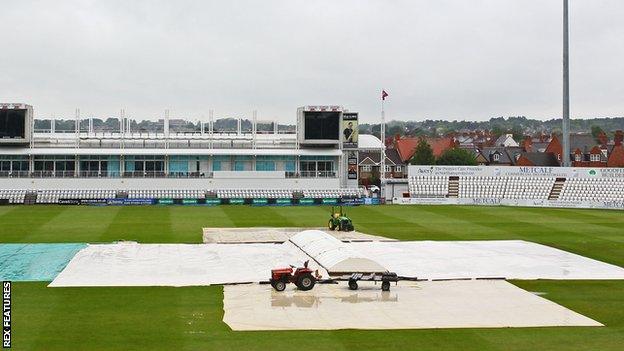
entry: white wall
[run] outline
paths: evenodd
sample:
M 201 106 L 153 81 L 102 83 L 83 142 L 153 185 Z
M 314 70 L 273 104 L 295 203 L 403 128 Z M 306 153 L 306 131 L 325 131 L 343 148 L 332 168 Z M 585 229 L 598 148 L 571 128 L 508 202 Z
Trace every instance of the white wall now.
M 408 205 L 462 205 L 509 206 L 534 207 L 574 208 L 596 208 L 603 209 L 624 210 L 624 200 L 620 201 L 575 201 L 571 202 L 567 201 L 547 200 L 506 199 L 496 198 L 405 198 L 397 197 L 392 200 L 393 204 Z
M 145 190 L 170 189 L 175 190 L 205 190 L 233 188 L 240 189 L 332 189 L 339 188 L 339 180 L 335 178 L 300 179 L 294 178 L 259 178 L 233 179 L 216 179 L 212 178 L 198 179 L 152 178 L 23 178 L 0 179 L 0 189 L 19 189 L 36 190 L 59 189 L 78 189 L 82 190 L 97 189 L 130 190 L 128 189 Z
M 429 175 L 450 176 L 490 176 L 543 177 L 582 178 L 619 178 L 624 179 L 624 168 L 559 167 L 545 167 L 501 166 L 414 166 L 410 165 L 408 168 L 408 176 L 411 177 L 420 175 L 423 176 Z

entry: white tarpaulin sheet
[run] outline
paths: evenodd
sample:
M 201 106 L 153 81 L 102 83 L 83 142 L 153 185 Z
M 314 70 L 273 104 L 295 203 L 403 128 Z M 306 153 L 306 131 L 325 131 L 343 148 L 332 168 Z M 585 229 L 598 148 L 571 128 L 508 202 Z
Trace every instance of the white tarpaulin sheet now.
M 216 227 L 212 228 L 203 228 L 203 243 L 282 243 L 287 241 L 292 237 L 307 229 L 306 228 L 294 227 L 251 227 L 221 228 Z M 397 240 L 379 236 L 370 235 L 355 231 L 346 232 L 342 231 L 331 231 L 325 228 L 307 228 L 310 230 L 318 230 L 326 232 L 341 241 L 346 242 L 375 241 L 397 241 Z
M 349 291 L 345 284 L 316 286 L 313 290 L 304 292 L 290 288 L 280 294 L 267 285 L 248 284 L 224 287 L 224 321 L 234 330 L 328 330 L 352 328 L 359 329 L 465 328 L 573 326 L 601 326 L 601 324 L 566 308 L 517 287 L 505 281 L 459 281 L 400 283 L 388 292 L 379 291 L 379 287 Z
M 372 260 L 353 249 L 349 244 L 344 243 L 327 233 L 317 230 L 307 230 L 293 236 L 289 240 L 317 262 L 330 273 L 369 272 L 384 272 L 388 270 L 378 263 Z
M 271 269 L 278 267 L 288 267 L 289 264 L 300 265 L 309 258 L 291 244 L 153 244 L 120 243 L 112 244 L 90 245 L 76 254 L 67 266 L 49 286 L 53 287 L 74 286 L 185 286 L 253 282 L 270 279 Z M 318 269 L 312 262 L 311 268 Z
M 624 268 L 591 259 L 547 246 L 519 240 L 507 240 L 505 241 L 429 241 L 353 243 L 349 245 L 357 251 L 400 275 L 413 276 L 424 279 L 483 278 L 534 279 L 624 279 Z
M 270 269 L 298 265 L 309 259 L 311 268 L 317 269 L 316 261 L 332 266 L 334 261 L 325 260 L 322 251 L 306 251 L 315 259 L 311 259 L 290 241 L 283 244 L 145 244 L 127 243 L 90 245 L 77 253 L 49 286 L 184 286 L 266 281 L 270 278 Z M 377 262 L 389 270 L 404 276 L 414 276 L 424 279 L 502 277 L 510 279 L 624 279 L 624 269 L 563 251 L 540 245 L 522 241 L 492 241 L 442 242 L 423 241 L 419 242 L 380 242 L 340 244 L 372 262 Z M 326 276 L 326 272 L 321 269 L 320 273 Z

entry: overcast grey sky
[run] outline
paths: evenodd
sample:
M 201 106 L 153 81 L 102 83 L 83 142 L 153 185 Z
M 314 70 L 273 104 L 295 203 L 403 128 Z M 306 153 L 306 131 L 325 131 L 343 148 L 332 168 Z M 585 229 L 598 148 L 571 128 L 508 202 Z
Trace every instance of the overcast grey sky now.
M 168 107 L 173 117 L 208 118 L 208 109 L 215 109 L 215 116 L 248 116 L 257 108 L 260 118 L 293 122 L 297 106 L 316 104 L 339 104 L 360 113 L 362 121 L 371 122 L 379 119 L 380 91 L 384 87 L 391 94 L 386 105 L 388 119 L 486 119 L 497 116 L 522 115 L 544 119 L 561 115 L 562 0 L 525 0 L 283 1 L 123 1 L 101 0 L 51 1 L 3 0 L 0 15 L 0 35 L 3 49 L 0 58 L 0 102 L 27 102 L 34 106 L 36 116 L 73 116 L 74 107 L 80 107 L 83 115 L 114 116 L 123 106 L 128 116 L 155 119 Z M 571 0 L 571 117 L 624 116 L 624 0 Z

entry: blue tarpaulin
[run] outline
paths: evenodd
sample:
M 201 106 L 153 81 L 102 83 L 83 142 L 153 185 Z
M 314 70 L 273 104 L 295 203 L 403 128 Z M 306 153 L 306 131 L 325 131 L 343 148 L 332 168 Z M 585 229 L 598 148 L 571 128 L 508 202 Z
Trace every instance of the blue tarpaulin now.
M 86 246 L 86 244 L 80 243 L 71 243 L 67 244 L 0 244 L 0 280 L 17 281 L 51 281 L 61 272 L 76 253 Z

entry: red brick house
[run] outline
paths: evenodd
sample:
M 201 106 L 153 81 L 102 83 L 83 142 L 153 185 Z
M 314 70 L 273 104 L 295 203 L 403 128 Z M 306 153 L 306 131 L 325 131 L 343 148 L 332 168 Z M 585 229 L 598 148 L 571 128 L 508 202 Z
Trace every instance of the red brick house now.
M 624 167 L 624 147 L 621 145 L 617 145 L 619 146 L 614 146 L 611 153 L 610 154 L 607 163 L 607 167 Z
M 373 178 L 379 178 L 380 174 L 381 160 L 381 151 L 360 151 L 358 155 L 359 179 L 359 184 L 367 186 L 372 185 L 370 181 Z M 407 165 L 402 162 L 396 149 L 387 149 L 386 152 L 385 166 L 386 170 L 385 174 L 385 178 L 407 178 Z
M 393 146 L 398 152 L 401 159 L 404 163 L 408 163 L 413 156 L 416 148 L 421 138 L 410 138 L 404 137 L 402 138 L 395 138 L 393 141 Z M 442 138 L 425 138 L 425 139 L 432 149 L 433 154 L 436 158 L 443 154 L 447 150 L 459 145 L 453 137 L 444 137 Z
M 607 145 L 598 145 L 595 139 L 590 134 L 570 134 L 570 155 L 571 165 L 574 167 L 607 167 L 608 153 Z M 560 164 L 561 163 L 562 157 L 562 145 L 558 136 L 553 135 L 552 139 L 546 148 L 545 153 L 551 153 L 555 155 Z

